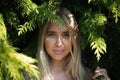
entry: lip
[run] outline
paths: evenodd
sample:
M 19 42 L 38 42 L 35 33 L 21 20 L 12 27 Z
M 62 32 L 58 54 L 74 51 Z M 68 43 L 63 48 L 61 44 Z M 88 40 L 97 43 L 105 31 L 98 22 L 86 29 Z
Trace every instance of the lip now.
M 60 54 L 58 55 L 63 54 L 64 50 L 52 50 L 56 53 L 54 54 Z

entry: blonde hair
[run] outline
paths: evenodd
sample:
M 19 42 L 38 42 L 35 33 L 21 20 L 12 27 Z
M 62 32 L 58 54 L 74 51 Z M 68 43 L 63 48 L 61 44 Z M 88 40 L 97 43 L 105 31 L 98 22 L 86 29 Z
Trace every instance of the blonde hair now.
M 69 74 L 72 78 L 72 80 L 86 80 L 84 79 L 85 73 L 85 72 L 81 62 L 81 58 L 80 43 L 79 35 L 78 30 L 78 26 L 75 20 L 73 15 L 70 11 L 65 8 L 60 8 L 56 11 L 56 15 L 57 15 L 63 19 L 65 23 L 69 30 L 70 36 L 71 34 L 70 38 L 72 45 L 70 48 L 70 54 L 67 58 L 64 65 L 65 66 L 65 70 L 67 74 Z M 52 75 L 50 70 L 49 57 L 44 48 L 44 37 L 47 31 L 47 26 L 49 22 L 48 21 L 42 29 L 40 29 L 39 37 L 41 38 L 39 38 L 38 51 L 38 59 L 39 63 L 38 66 L 40 70 L 41 76 L 41 77 L 46 76 L 48 76 L 50 80 L 53 80 Z

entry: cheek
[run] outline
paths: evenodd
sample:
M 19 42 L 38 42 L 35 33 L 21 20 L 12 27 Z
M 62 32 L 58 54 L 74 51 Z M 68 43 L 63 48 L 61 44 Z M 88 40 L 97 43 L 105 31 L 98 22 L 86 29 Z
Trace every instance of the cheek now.
M 65 43 L 65 47 L 67 51 L 67 52 L 71 52 L 70 51 L 72 47 L 71 48 L 71 43 L 70 42 L 66 44 Z
M 50 42 L 46 40 L 45 41 L 45 45 L 44 43 L 45 47 L 45 49 L 48 53 L 49 52 L 53 49 L 51 49 L 53 46 L 54 45 Z
M 45 47 L 45 50 L 50 49 L 48 48 L 50 44 L 45 40 L 45 45 L 44 43 Z

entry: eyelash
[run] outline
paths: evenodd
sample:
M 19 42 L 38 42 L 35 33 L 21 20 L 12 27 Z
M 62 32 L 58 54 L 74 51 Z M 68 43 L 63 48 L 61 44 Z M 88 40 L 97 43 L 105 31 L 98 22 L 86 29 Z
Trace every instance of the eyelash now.
M 69 33 L 65 33 L 64 32 L 63 37 L 68 38 L 69 38 L 70 34 L 69 36 Z
M 55 33 L 48 33 L 48 35 L 46 36 L 51 37 L 55 37 L 56 36 Z
M 49 37 L 53 37 L 51 38 L 58 36 L 54 33 L 48 33 L 47 36 Z M 69 33 L 63 33 L 62 36 L 64 38 L 69 38 L 70 34 L 69 36 Z

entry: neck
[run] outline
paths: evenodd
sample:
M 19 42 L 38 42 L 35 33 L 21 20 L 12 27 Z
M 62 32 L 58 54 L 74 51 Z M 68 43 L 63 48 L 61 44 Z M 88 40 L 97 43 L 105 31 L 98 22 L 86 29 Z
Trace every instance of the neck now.
M 52 71 L 55 72 L 64 71 L 64 60 L 59 61 L 55 60 L 52 60 L 51 67 Z

